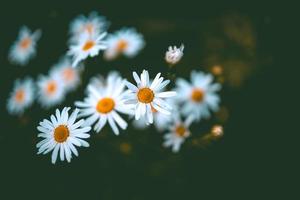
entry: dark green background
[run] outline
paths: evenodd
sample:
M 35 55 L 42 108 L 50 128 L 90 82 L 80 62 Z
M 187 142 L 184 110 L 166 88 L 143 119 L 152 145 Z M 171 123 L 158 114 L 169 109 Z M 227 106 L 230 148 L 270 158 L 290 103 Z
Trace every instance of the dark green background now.
M 293 11 L 284 9 L 279 5 L 264 3 L 227 3 L 214 2 L 199 3 L 188 1 L 133 2 L 103 1 L 35 1 L 8 1 L 0 3 L 0 45 L 1 91 L 0 174 L 0 199 L 149 199 L 267 199 L 272 196 L 288 199 L 291 194 L 288 190 L 300 185 L 296 184 L 290 187 L 289 182 L 296 176 L 290 171 L 295 167 L 286 160 L 292 155 L 285 153 L 287 148 L 295 148 L 285 134 L 287 130 L 276 126 L 287 120 L 279 120 L 285 105 L 282 101 L 285 93 L 282 82 L 289 82 L 292 78 L 284 76 L 281 72 L 290 70 L 278 61 L 279 55 L 277 51 L 283 41 L 276 37 L 288 29 L 281 28 L 285 21 L 281 18 Z M 36 104 L 21 118 L 9 116 L 5 107 L 7 98 L 15 79 L 28 75 L 36 78 L 39 73 L 46 74 L 49 69 L 67 50 L 67 34 L 69 23 L 78 14 L 86 14 L 91 11 L 98 11 L 112 21 L 111 32 L 123 26 L 135 26 L 145 37 L 147 45 L 140 55 L 131 60 L 122 58 L 109 63 L 103 61 L 102 57 L 88 59 L 83 77 L 83 85 L 74 93 L 68 95 L 61 108 L 83 98 L 83 91 L 88 78 L 97 73 L 105 74 L 112 69 L 120 71 L 124 77 L 130 78 L 132 70 L 140 71 L 144 68 L 148 69 L 152 75 L 160 71 L 167 73 L 167 68 L 163 61 L 163 55 L 167 45 L 184 43 L 186 47 L 184 59 L 177 69 L 179 75 L 187 78 L 191 69 L 201 69 L 206 51 L 201 35 L 212 30 L 206 25 L 209 20 L 217 20 L 227 13 L 232 13 L 248 17 L 253 25 L 257 39 L 256 62 L 255 70 L 239 88 L 225 87 L 222 93 L 222 102 L 230 111 L 229 119 L 225 125 L 225 137 L 205 149 L 184 145 L 180 153 L 176 155 L 161 147 L 162 137 L 153 128 L 146 131 L 136 131 L 131 127 L 118 137 L 114 136 L 108 127 L 99 135 L 95 135 L 89 140 L 91 148 L 81 149 L 79 158 L 74 158 L 70 164 L 58 162 L 55 166 L 50 163 L 50 155 L 36 156 L 37 131 L 36 127 L 39 121 L 53 113 L 54 109 L 44 111 Z M 33 29 L 41 28 L 44 33 L 38 45 L 38 55 L 25 67 L 12 66 L 7 59 L 8 49 L 17 36 L 19 28 L 23 23 Z M 125 155 L 120 152 L 118 146 L 123 141 L 130 143 L 133 148 L 131 154 Z M 207 130 L 208 125 L 200 124 L 192 130 Z M 173 25 L 169 28 L 165 28 L 169 24 Z

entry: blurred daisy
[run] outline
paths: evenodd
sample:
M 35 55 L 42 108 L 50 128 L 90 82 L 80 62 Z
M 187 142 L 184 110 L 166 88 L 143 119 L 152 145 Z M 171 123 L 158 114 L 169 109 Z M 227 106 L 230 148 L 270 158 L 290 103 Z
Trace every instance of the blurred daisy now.
M 97 89 L 95 86 L 91 85 L 88 86 L 88 95 L 83 102 L 75 102 L 75 105 L 80 108 L 80 117 L 87 117 L 86 122 L 87 125 L 91 125 L 95 124 L 94 129 L 96 132 L 100 132 L 100 131 L 105 125 L 108 122 L 115 134 L 118 135 L 119 131 L 117 125 L 124 130 L 127 128 L 127 122 L 117 113 L 132 114 L 132 110 L 129 106 L 124 104 L 123 98 L 128 93 L 123 91 L 125 86 L 124 81 L 121 77 L 116 78 L 113 76 L 108 76 L 106 82 L 105 87 Z
M 32 105 L 33 102 L 35 97 L 34 92 L 35 94 L 35 86 L 33 80 L 30 78 L 26 78 L 23 80 L 17 79 L 14 84 L 14 87 L 7 102 L 7 109 L 10 114 L 19 115 L 23 114 L 26 108 L 27 108 Z
M 87 33 L 89 32 L 83 32 L 79 37 L 77 41 L 70 45 L 69 50 L 67 54 L 72 57 L 73 63 L 72 61 L 72 66 L 75 67 L 77 66 L 79 62 L 87 58 L 88 56 L 93 57 L 99 54 L 99 51 L 102 50 L 106 49 L 106 44 L 103 40 L 106 35 L 106 32 L 105 32 L 101 34 L 97 34 L 91 35 Z
M 54 67 L 50 70 L 50 74 L 53 76 L 59 77 L 61 80 L 63 84 L 66 91 L 67 92 L 75 90 L 79 85 L 81 80 L 80 79 L 80 75 L 82 68 L 83 67 L 73 68 L 71 64 L 71 60 L 67 58 L 65 58 L 60 61 L 60 62 L 53 66 Z
M 174 47 L 170 46 L 169 46 L 168 50 L 165 55 L 165 58 L 166 62 L 172 65 L 173 65 L 179 62 L 181 59 L 183 55 L 184 45 L 182 44 L 178 49 L 175 45 Z
M 15 64 L 21 65 L 23 66 L 27 64 L 29 60 L 35 56 L 36 52 L 36 45 L 41 35 L 41 31 L 39 30 L 32 32 L 26 26 L 22 26 L 20 30 L 18 38 L 11 47 L 9 53 L 8 57 L 10 61 L 11 62 Z
M 112 82 L 115 80 L 119 79 L 120 75 L 119 72 L 115 71 L 110 71 L 112 72 L 109 72 L 107 76 L 110 78 L 106 80 L 102 75 L 98 75 L 91 78 L 89 82 L 89 85 L 93 86 L 95 89 L 100 90 L 106 87 L 108 83 L 107 82 L 108 80 Z M 89 93 L 88 88 L 87 88 L 86 92 Z
M 213 83 L 213 77 L 211 74 L 207 74 L 200 72 L 193 71 L 191 74 L 191 84 L 185 80 L 181 78 L 177 79 L 176 83 L 177 87 L 177 93 L 181 95 L 176 96 L 178 100 L 183 103 L 182 112 L 184 116 L 194 115 L 197 120 L 210 117 L 210 113 L 209 110 L 216 111 L 219 109 L 220 98 L 217 92 L 221 89 L 221 85 L 218 83 Z
M 124 28 L 112 34 L 110 34 L 107 39 L 108 48 L 106 49 L 104 53 L 104 57 L 109 60 L 113 59 L 122 54 L 130 58 L 136 56 L 141 49 L 145 46 L 145 42 L 142 35 L 139 33 L 133 28 Z
M 49 76 L 40 76 L 37 83 L 38 89 L 38 102 L 45 108 L 49 108 L 60 103 L 64 100 L 66 92 L 64 88 L 64 84 L 63 83 L 58 75 L 59 74 L 52 74 Z
M 44 120 L 40 122 L 37 128 L 39 132 L 38 136 L 44 139 L 35 145 L 38 149 L 38 154 L 46 154 L 52 151 L 51 161 L 54 165 L 56 161 L 59 154 L 60 160 L 63 161 L 66 159 L 69 163 L 72 158 L 72 153 L 76 156 L 78 156 L 78 152 L 75 146 L 82 147 L 89 147 L 89 145 L 84 139 L 89 138 L 90 134 L 87 133 L 91 130 L 91 126 L 83 126 L 84 120 L 82 119 L 76 122 L 75 122 L 79 111 L 77 109 L 69 116 L 68 111 L 69 113 L 70 108 L 65 107 L 61 113 L 57 108 L 56 115 L 51 115 L 51 120 L 44 119 Z
M 169 132 L 163 136 L 165 141 L 164 140 L 163 146 L 167 148 L 167 147 L 171 147 L 173 152 L 176 153 L 179 151 L 182 144 L 185 140 L 185 139 L 191 135 L 191 133 L 189 129 L 189 127 L 193 121 L 194 120 L 193 116 L 189 116 L 183 123 L 179 116 L 180 115 L 174 115 L 173 118 L 173 124 L 169 126 Z
M 108 21 L 106 20 L 104 16 L 99 16 L 97 12 L 91 12 L 87 17 L 83 15 L 81 15 L 77 17 L 71 22 L 70 27 L 70 34 L 72 35 L 71 40 L 72 41 L 76 40 L 82 33 L 86 32 L 90 35 L 97 35 L 101 33 L 106 31 L 109 25 Z
M 150 84 L 148 71 L 144 70 L 139 78 L 136 72 L 133 72 L 133 76 L 138 86 L 136 86 L 126 80 L 126 85 L 129 89 L 131 91 L 129 95 L 128 94 L 125 101 L 129 104 L 134 105 L 135 109 L 135 119 L 138 120 L 142 117 L 146 116 L 146 122 L 151 124 L 153 121 L 153 115 L 152 108 L 164 114 L 169 115 L 172 108 L 167 102 L 162 99 L 175 96 L 177 92 L 171 91 L 162 92 L 163 88 L 171 81 L 167 80 L 163 81 L 163 77 L 161 77 L 159 72 Z

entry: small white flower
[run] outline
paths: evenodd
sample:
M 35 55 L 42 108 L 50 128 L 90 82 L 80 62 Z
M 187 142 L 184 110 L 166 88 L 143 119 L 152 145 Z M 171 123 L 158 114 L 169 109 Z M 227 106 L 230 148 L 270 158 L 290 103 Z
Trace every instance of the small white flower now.
M 213 83 L 213 77 L 211 74 L 207 74 L 200 72 L 193 71 L 191 74 L 191 83 L 190 83 L 183 79 L 179 78 L 176 82 L 177 88 L 176 90 L 178 94 L 177 98 L 179 102 L 183 103 L 182 110 L 182 114 L 185 116 L 194 115 L 197 120 L 210 117 L 210 110 L 216 112 L 219 108 L 220 98 L 217 92 L 221 89 L 221 85 L 218 83 Z
M 179 116 L 175 114 L 173 117 L 174 122 L 173 123 L 173 124 L 169 126 L 169 132 L 163 136 L 165 141 L 164 140 L 163 146 L 167 148 L 168 147 L 172 147 L 172 151 L 175 153 L 177 153 L 179 151 L 182 144 L 185 140 L 185 139 L 191 135 L 191 133 L 189 129 L 189 127 L 193 121 L 194 120 L 193 116 L 189 116 L 184 122 L 182 122 Z
M 57 74 L 50 74 L 50 76 L 40 76 L 37 83 L 38 89 L 38 101 L 41 105 L 41 106 L 45 108 L 49 108 L 60 103 L 64 100 L 66 92 L 65 93 L 64 85 L 60 78 Z
M 178 47 L 174 46 L 175 47 L 169 46 L 168 50 L 165 55 L 165 58 L 166 62 L 172 65 L 173 65 L 179 62 L 181 59 L 183 55 L 184 46 L 183 44 L 179 47 L 181 48 L 176 48 Z
M 109 60 L 113 59 L 120 55 L 124 55 L 130 58 L 131 58 L 137 55 L 140 50 L 145 46 L 145 42 L 142 35 L 141 34 L 136 32 L 137 31 L 133 28 L 124 28 L 112 34 L 108 35 L 107 42 L 108 47 L 105 51 L 104 53 L 104 57 Z
M 10 61 L 10 62 L 23 66 L 27 64 L 29 60 L 35 56 L 36 52 L 36 45 L 41 35 L 41 31 L 37 30 L 32 33 L 31 32 L 26 26 L 22 26 L 20 30 L 18 38 L 11 47 L 9 53 L 8 57 Z
M 86 32 L 83 32 L 79 37 L 77 41 L 70 45 L 69 50 L 67 54 L 72 57 L 73 63 L 72 61 L 72 66 L 75 67 L 77 66 L 79 62 L 87 58 L 88 56 L 93 57 L 98 55 L 100 50 L 103 50 L 107 48 L 106 44 L 103 40 L 106 35 L 106 32 L 105 32 L 101 34 L 97 34 L 91 35 Z
M 133 72 L 133 76 L 138 86 L 136 86 L 126 80 L 126 85 L 131 92 L 127 97 L 127 103 L 133 105 L 135 108 L 135 118 L 137 121 L 141 117 L 146 116 L 147 120 L 146 119 L 147 123 L 153 123 L 153 113 L 150 108 L 156 109 L 157 111 L 167 115 L 171 114 L 172 107 L 163 99 L 171 97 L 176 96 L 176 92 L 170 91 L 162 92 L 163 88 L 171 81 L 167 80 L 163 81 L 163 77 L 161 77 L 159 72 L 150 84 L 148 71 L 144 70 L 143 71 L 140 78 L 136 72 Z
M 125 88 L 124 80 L 120 77 L 116 78 L 115 76 L 108 76 L 106 81 L 103 87 L 99 88 L 92 85 L 88 85 L 88 94 L 83 102 L 75 102 L 75 105 L 80 108 L 80 117 L 87 117 L 86 122 L 87 125 L 91 125 L 95 124 L 94 129 L 98 133 L 105 125 L 108 122 L 115 134 L 118 135 L 119 131 L 117 125 L 124 130 L 127 128 L 127 122 L 117 113 L 132 114 L 132 108 L 124 104 L 123 97 L 129 92 L 124 92 L 124 86 Z
M 89 143 L 82 139 L 90 138 L 90 134 L 87 133 L 91 130 L 91 126 L 83 126 L 84 120 L 82 119 L 76 122 L 77 117 L 79 110 L 73 111 L 71 115 L 68 114 L 70 108 L 65 107 L 61 113 L 57 108 L 56 115 L 51 115 L 51 120 L 44 119 L 44 120 L 40 122 L 37 128 L 39 132 L 38 137 L 45 138 L 36 145 L 38 149 L 38 154 L 46 154 L 52 151 L 51 161 L 54 165 L 59 154 L 61 161 L 68 160 L 66 161 L 70 162 L 72 158 L 72 153 L 76 156 L 78 156 L 78 152 L 75 146 L 81 147 L 89 147 Z
M 75 90 L 79 85 L 81 80 L 80 79 L 81 67 L 73 68 L 71 64 L 71 60 L 67 58 L 63 58 L 60 62 L 53 66 L 54 67 L 50 70 L 50 74 L 53 76 L 59 77 L 63 84 L 66 91 L 67 92 Z
M 35 86 L 32 79 L 30 78 L 26 78 L 23 80 L 17 79 L 14 84 L 14 87 L 7 102 L 7 109 L 10 114 L 17 115 L 22 115 L 26 108 L 30 107 L 32 104 L 34 100 L 35 96 Z
M 96 35 L 98 34 L 106 31 L 109 25 L 109 24 L 105 18 L 106 17 L 100 16 L 99 16 L 97 12 L 91 12 L 87 17 L 83 15 L 81 15 L 77 17 L 71 22 L 70 26 L 71 42 L 78 39 L 77 38 L 83 33 L 86 32 L 90 35 Z

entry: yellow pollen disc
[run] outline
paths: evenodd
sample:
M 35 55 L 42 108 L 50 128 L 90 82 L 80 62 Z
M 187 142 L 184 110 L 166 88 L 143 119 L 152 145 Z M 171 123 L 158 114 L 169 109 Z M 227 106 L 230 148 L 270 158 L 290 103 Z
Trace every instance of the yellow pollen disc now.
M 64 79 L 67 81 L 71 81 L 74 77 L 74 70 L 71 68 L 66 68 L 65 70 L 64 68 L 63 75 Z
M 195 89 L 192 91 L 191 98 L 194 102 L 198 102 L 198 103 L 202 101 L 203 101 L 204 97 L 204 93 L 203 90 L 202 90 L 198 88 L 196 89 Z
M 28 37 L 24 38 L 20 43 L 20 47 L 23 49 L 27 49 L 29 47 L 31 43 L 31 39 Z
M 25 97 L 25 93 L 23 89 L 21 89 L 17 91 L 15 95 L 15 100 L 19 103 L 23 102 L 23 101 Z
M 117 45 L 117 51 L 121 52 L 125 50 L 126 49 L 128 45 L 127 41 L 123 40 L 120 40 Z
M 180 125 L 176 127 L 175 131 L 178 136 L 183 137 L 184 137 L 186 132 L 186 128 L 184 126 Z
M 100 100 L 99 100 L 97 104 L 96 108 L 99 113 L 103 113 L 105 114 L 110 112 L 114 109 L 115 105 L 115 103 L 113 99 L 111 98 L 104 98 Z
M 154 94 L 152 90 L 149 88 L 142 88 L 138 91 L 137 96 L 139 101 L 143 103 L 150 103 L 152 102 L 154 98 Z
M 47 86 L 46 90 L 48 94 L 52 94 L 56 91 L 57 87 L 56 82 L 54 81 L 50 81 Z
M 95 42 L 91 40 L 90 40 L 86 42 L 82 49 L 84 50 L 82 51 L 87 51 L 91 49 L 95 44 Z
M 56 142 L 61 143 L 65 142 L 69 136 L 69 128 L 68 130 L 67 126 L 63 125 L 59 125 L 56 129 L 55 127 L 54 134 L 54 138 Z

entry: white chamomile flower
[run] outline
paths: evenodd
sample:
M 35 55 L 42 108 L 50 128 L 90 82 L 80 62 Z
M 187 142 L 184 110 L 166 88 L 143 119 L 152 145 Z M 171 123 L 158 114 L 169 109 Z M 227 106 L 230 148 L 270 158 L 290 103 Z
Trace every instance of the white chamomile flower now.
M 77 17 L 71 22 L 70 27 L 71 41 L 76 40 L 78 36 L 79 36 L 83 33 L 86 32 L 90 35 L 96 35 L 107 30 L 109 24 L 105 17 L 103 16 L 99 16 L 97 12 L 91 12 L 87 17 L 83 15 L 81 15 Z
M 136 72 L 133 72 L 133 76 L 138 86 L 136 86 L 126 80 L 126 85 L 131 92 L 127 95 L 126 99 L 126 103 L 134 105 L 135 111 L 135 119 L 138 120 L 142 117 L 146 117 L 148 123 L 153 124 L 153 115 L 152 108 L 164 114 L 169 115 L 171 114 L 172 107 L 163 99 L 171 97 L 176 96 L 176 92 L 172 91 L 166 91 L 162 92 L 163 88 L 171 81 L 167 80 L 163 81 L 163 77 L 161 77 L 159 72 L 150 84 L 148 71 L 144 70 L 139 78 Z
M 63 58 L 60 62 L 53 66 L 54 67 L 50 70 L 50 74 L 53 76 L 59 77 L 61 80 L 63 84 L 66 91 L 67 92 L 75 90 L 79 85 L 81 80 L 80 79 L 80 75 L 82 68 L 82 67 L 73 68 L 71 64 L 72 64 L 70 59 L 66 58 Z
M 177 87 L 176 92 L 181 95 L 177 96 L 178 101 L 183 104 L 182 109 L 182 114 L 185 116 L 194 115 L 197 120 L 199 120 L 202 118 L 206 118 L 210 117 L 210 110 L 216 112 L 219 108 L 220 98 L 217 92 L 221 89 L 221 85 L 218 83 L 213 83 L 213 77 L 211 74 L 207 74 L 200 72 L 193 71 L 191 74 L 191 84 L 185 80 L 181 78 L 177 79 L 176 83 Z
M 189 128 L 194 119 L 194 117 L 192 116 L 190 116 L 183 122 L 180 118 L 178 114 L 175 114 L 173 117 L 173 124 L 170 125 L 168 129 L 169 129 L 169 132 L 164 135 L 164 140 L 163 146 L 167 148 L 167 147 L 171 147 L 173 152 L 176 153 L 179 151 L 182 144 L 185 140 L 187 138 L 191 135 Z
M 70 162 L 72 158 L 72 154 L 78 157 L 78 152 L 75 146 L 80 147 L 89 147 L 89 143 L 84 140 L 82 140 L 90 137 L 89 131 L 91 130 L 91 126 L 83 126 L 84 120 L 82 119 L 76 122 L 77 117 L 79 110 L 77 109 L 69 116 L 68 111 L 69 113 L 70 108 L 65 107 L 61 113 L 57 108 L 56 115 L 51 115 L 50 120 L 45 119 L 39 123 L 39 125 L 37 128 L 39 132 L 38 137 L 45 138 L 36 145 L 38 149 L 38 154 L 46 154 L 52 151 L 51 161 L 54 165 L 56 161 L 59 154 L 59 156 L 61 161 L 68 160 L 66 161 Z
M 124 97 L 128 92 L 124 91 L 125 84 L 123 79 L 119 76 L 117 79 L 113 76 L 108 76 L 106 83 L 104 87 L 98 89 L 92 85 L 88 85 L 88 94 L 83 102 L 75 102 L 75 104 L 80 110 L 79 117 L 87 117 L 86 122 L 87 125 L 91 125 L 95 124 L 94 129 L 98 133 L 105 125 L 108 122 L 112 129 L 117 136 L 119 132 L 117 125 L 124 130 L 127 128 L 127 122 L 117 113 L 132 114 L 132 107 L 124 104 Z
M 38 89 L 38 101 L 41 105 L 41 106 L 45 108 L 49 108 L 55 105 L 59 104 L 64 100 L 66 92 L 64 88 L 64 85 L 60 77 L 56 74 L 51 74 L 48 76 L 40 76 L 37 83 Z
M 108 47 L 105 51 L 104 53 L 104 57 L 109 60 L 113 59 L 122 54 L 130 58 L 136 56 L 141 49 L 145 46 L 145 42 L 142 35 L 139 33 L 133 28 L 124 28 L 112 34 L 108 35 L 107 42 Z
M 32 32 L 25 26 L 22 26 L 20 30 L 18 38 L 11 47 L 9 53 L 9 60 L 13 63 L 23 66 L 27 64 L 29 60 L 35 56 L 36 52 L 36 45 L 41 35 L 41 31 L 39 30 Z
M 106 32 L 99 34 L 95 34 L 91 35 L 87 33 L 89 32 L 83 32 L 79 37 L 74 43 L 70 45 L 69 50 L 67 54 L 72 57 L 72 67 L 76 67 L 80 61 L 85 60 L 88 56 L 93 57 L 98 55 L 100 50 L 103 50 L 107 48 L 107 44 L 103 40 L 107 33 Z
M 182 44 L 178 49 L 175 45 L 174 47 L 170 46 L 169 47 L 165 55 L 165 58 L 166 62 L 172 65 L 173 65 L 179 62 L 181 59 L 183 55 L 184 45 Z
M 27 108 L 32 105 L 33 102 L 35 97 L 35 86 L 33 80 L 30 78 L 26 78 L 23 80 L 17 79 L 14 84 L 14 87 L 7 102 L 7 109 L 10 114 L 17 115 L 22 115 L 26 108 Z

